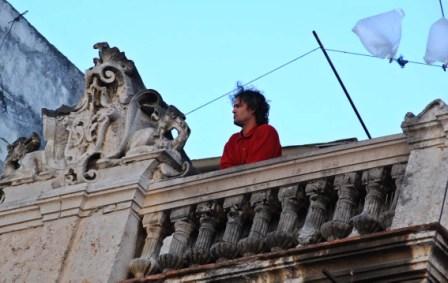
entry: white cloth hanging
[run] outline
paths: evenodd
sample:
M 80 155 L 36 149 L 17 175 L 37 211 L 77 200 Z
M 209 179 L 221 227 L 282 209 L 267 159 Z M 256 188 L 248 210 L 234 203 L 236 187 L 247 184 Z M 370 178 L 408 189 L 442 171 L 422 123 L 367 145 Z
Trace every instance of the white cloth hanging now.
M 382 58 L 394 58 L 397 52 L 401 38 L 401 23 L 404 16 L 404 11 L 400 9 L 396 9 L 391 11 L 369 17 L 359 20 L 352 30 L 357 35 L 368 52 L 374 56 Z
M 444 64 L 448 64 L 448 20 L 444 18 L 441 18 L 432 25 L 429 31 L 428 39 L 427 43 L 426 52 L 424 59 L 426 63 L 431 64 L 437 61 L 441 62 Z

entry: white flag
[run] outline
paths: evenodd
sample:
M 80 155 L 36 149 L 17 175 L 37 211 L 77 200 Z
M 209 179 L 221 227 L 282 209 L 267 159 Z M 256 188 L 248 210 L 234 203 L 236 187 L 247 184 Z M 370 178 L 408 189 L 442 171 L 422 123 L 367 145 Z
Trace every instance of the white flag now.
M 444 64 L 448 64 L 448 20 L 444 18 L 441 18 L 432 25 L 429 32 L 427 44 L 426 53 L 424 59 L 426 63 L 431 64 L 437 61 L 441 62 Z
M 353 29 L 353 32 L 357 35 L 368 52 L 374 56 L 382 58 L 394 58 L 397 52 L 401 38 L 401 23 L 405 13 L 400 9 L 396 9 L 391 11 L 359 20 Z

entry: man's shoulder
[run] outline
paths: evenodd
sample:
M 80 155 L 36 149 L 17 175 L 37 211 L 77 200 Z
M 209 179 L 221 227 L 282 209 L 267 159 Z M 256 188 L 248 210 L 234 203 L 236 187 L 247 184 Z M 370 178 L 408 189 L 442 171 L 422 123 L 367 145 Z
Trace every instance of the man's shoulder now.
M 262 124 L 257 127 L 257 131 L 259 131 L 269 133 L 277 133 L 276 129 L 272 126 L 268 124 Z
M 229 139 L 228 141 L 231 142 L 229 141 L 237 140 L 241 135 L 241 133 L 239 132 L 235 132 L 237 133 L 232 134 Z

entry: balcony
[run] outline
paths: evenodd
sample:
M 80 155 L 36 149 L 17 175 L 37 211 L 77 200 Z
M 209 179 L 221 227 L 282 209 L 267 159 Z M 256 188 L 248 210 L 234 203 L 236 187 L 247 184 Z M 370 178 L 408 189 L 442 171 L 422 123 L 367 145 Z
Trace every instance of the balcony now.
M 403 134 L 321 149 L 303 154 L 285 156 L 251 165 L 246 165 L 207 173 L 148 184 L 141 210 L 146 237 L 140 257 L 131 261 L 130 268 L 134 277 L 141 278 L 146 274 L 165 272 L 210 263 L 221 262 L 268 252 L 273 252 L 382 231 L 388 229 L 392 223 L 397 203 L 397 198 L 409 156 L 409 147 Z

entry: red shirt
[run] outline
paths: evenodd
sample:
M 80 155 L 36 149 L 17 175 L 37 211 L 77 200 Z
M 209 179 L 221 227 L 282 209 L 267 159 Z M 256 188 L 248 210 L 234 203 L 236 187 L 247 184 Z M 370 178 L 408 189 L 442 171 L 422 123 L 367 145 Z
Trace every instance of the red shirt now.
M 281 147 L 277 131 L 271 126 L 267 124 L 261 124 L 250 130 L 250 131 L 245 137 L 242 132 L 233 134 L 225 145 L 223 154 L 220 161 L 220 167 L 223 169 L 234 166 L 251 163 L 281 156 Z

